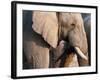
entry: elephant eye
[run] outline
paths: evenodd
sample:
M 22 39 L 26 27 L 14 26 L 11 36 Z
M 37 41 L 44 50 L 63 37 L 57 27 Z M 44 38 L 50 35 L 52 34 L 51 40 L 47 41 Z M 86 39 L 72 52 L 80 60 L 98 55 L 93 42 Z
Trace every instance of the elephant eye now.
M 75 24 L 73 23 L 71 25 L 73 29 L 75 26 Z
M 74 22 L 73 24 L 72 22 L 71 26 L 75 26 Z

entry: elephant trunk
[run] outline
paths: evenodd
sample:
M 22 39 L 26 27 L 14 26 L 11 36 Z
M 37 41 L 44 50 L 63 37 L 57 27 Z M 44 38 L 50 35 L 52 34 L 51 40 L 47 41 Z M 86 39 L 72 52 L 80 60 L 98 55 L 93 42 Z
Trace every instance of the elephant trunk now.
M 78 59 L 80 67 L 81 66 L 88 66 L 89 65 L 88 56 L 88 49 L 87 38 L 86 33 L 84 27 L 83 20 L 80 14 L 77 18 L 80 18 L 74 21 L 76 21 L 75 27 L 76 26 L 73 30 L 69 31 L 68 36 L 69 43 L 73 46 L 74 46 L 74 47 L 76 51 L 79 56 Z

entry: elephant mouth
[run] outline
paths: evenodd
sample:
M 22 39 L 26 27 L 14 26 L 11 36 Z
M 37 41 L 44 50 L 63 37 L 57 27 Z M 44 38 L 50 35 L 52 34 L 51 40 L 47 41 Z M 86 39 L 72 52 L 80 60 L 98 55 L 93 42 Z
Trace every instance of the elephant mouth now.
M 66 52 L 67 50 L 68 53 L 73 52 L 75 53 L 80 57 L 85 60 L 88 60 L 86 56 L 84 54 L 79 47 L 71 45 L 68 40 L 66 41 L 62 40 L 61 39 L 60 44 L 64 44 L 64 52 Z

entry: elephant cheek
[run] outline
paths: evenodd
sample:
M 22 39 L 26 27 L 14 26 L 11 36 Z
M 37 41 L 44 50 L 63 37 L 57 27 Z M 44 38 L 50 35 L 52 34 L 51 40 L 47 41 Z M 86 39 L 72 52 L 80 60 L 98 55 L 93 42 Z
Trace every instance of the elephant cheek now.
M 68 34 L 68 40 L 69 42 L 72 46 L 80 48 L 81 51 L 85 54 L 86 53 L 88 49 L 87 40 L 85 32 L 76 30 L 72 30 L 74 31 L 70 31 Z
M 87 58 L 87 60 L 81 59 L 83 58 L 78 57 L 79 65 L 82 66 L 87 66 L 89 64 L 88 57 L 88 49 L 87 40 L 85 32 L 77 31 L 71 31 L 68 35 L 68 39 L 70 44 L 75 47 L 78 47 Z

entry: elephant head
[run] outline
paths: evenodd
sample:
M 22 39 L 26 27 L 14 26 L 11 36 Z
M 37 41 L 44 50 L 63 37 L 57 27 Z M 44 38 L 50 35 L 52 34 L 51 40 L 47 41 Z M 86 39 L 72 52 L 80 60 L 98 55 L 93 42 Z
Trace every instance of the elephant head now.
M 75 47 L 75 49 L 77 52 L 82 58 L 78 58 L 79 62 L 79 65 L 82 66 L 88 65 L 88 47 L 87 42 L 86 33 L 84 29 L 84 25 L 82 17 L 80 13 L 59 13 L 59 27 L 61 27 L 59 30 L 59 34 L 61 38 L 59 39 L 67 40 L 71 45 Z
M 64 12 L 66 13 L 60 12 L 58 14 L 55 12 L 46 12 L 38 11 L 34 11 L 33 14 L 33 25 L 32 27 L 34 31 L 42 36 L 43 38 L 51 47 L 56 48 L 61 40 L 65 40 L 66 41 L 72 46 L 73 46 L 78 56 L 79 65 L 81 66 L 85 66 L 88 65 L 88 48 L 86 34 L 84 28 L 83 20 L 80 13 L 70 13 Z

